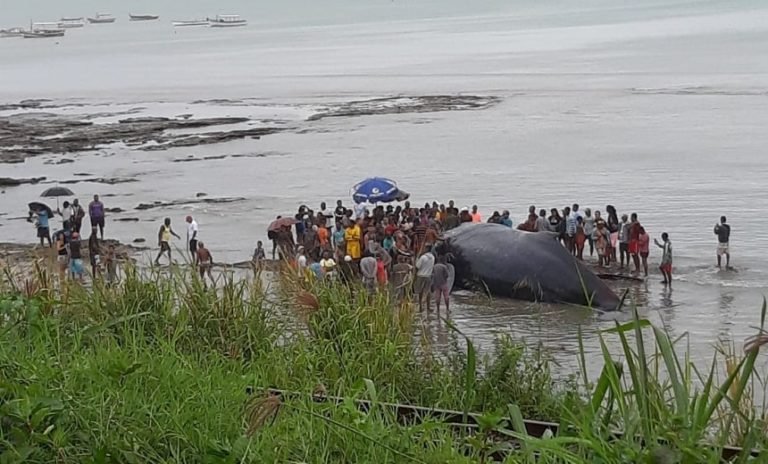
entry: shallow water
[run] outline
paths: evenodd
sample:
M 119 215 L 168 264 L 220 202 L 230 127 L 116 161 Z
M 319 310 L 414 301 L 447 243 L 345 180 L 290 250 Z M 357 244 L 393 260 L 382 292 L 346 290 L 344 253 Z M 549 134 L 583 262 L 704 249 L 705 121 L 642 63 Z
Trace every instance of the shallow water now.
M 191 29 L 174 31 L 168 21 L 215 14 L 192 2 L 183 11 L 150 3 L 139 5 L 163 15 L 160 22 L 129 24 L 119 3 L 74 2 L 64 12 L 58 1 L 13 2 L 9 19 L 23 25 L 37 11 L 50 11 L 51 18 L 111 10 L 119 19 L 113 26 L 87 26 L 58 40 L 0 39 L 0 103 L 29 98 L 51 98 L 62 107 L 41 110 L 72 115 L 96 114 L 95 123 L 139 115 L 248 116 L 248 126 L 275 125 L 290 129 L 258 140 L 148 152 L 116 145 L 91 153 L 67 155 L 75 164 L 44 165 L 59 155 L 31 158 L 22 164 L 0 164 L 0 177 L 46 176 L 52 180 L 73 179 L 78 171 L 105 177 L 137 177 L 141 182 L 113 185 L 82 183 L 70 186 L 82 201 L 99 192 L 108 206 L 130 210 L 120 216 L 141 218 L 137 223 L 108 222 L 108 235 L 128 242 L 140 236 L 152 242 L 161 218 L 169 216 L 183 233 L 183 216 L 193 214 L 201 224 L 201 235 L 219 260 L 234 262 L 246 259 L 272 217 L 294 211 L 300 203 L 348 201 L 350 185 L 369 175 L 388 175 L 413 194 L 414 202 L 455 199 L 460 205 L 478 204 L 484 214 L 507 208 L 518 222 L 529 205 L 562 207 L 575 201 L 601 211 L 610 202 L 622 213 L 636 212 L 653 237 L 668 231 L 674 244 L 676 282 L 672 292 L 663 289 L 655 273 L 647 283 L 628 286 L 642 313 L 678 335 L 688 331 L 693 358 L 706 363 L 719 339 L 743 341 L 757 322 L 768 275 L 764 252 L 768 237 L 764 218 L 768 111 L 768 8 L 756 1 L 645 2 L 636 6 L 604 1 L 539 3 L 379 2 L 367 7 L 341 0 L 322 10 L 297 1 L 267 8 L 235 2 L 222 6 L 251 19 L 250 27 L 234 30 Z M 457 295 L 451 318 L 480 344 L 488 348 L 495 332 L 504 331 L 546 345 L 567 368 L 575 365 L 578 327 L 582 325 L 593 370 L 600 370 L 597 331 L 629 316 L 591 313 L 570 308 Z M 446 93 L 500 97 L 500 103 L 483 110 L 306 119 L 328 107 L 351 101 L 404 94 L 416 96 Z M 0 241 L 30 241 L 34 232 L 27 223 L 15 219 L 46 185 L 6 188 L 0 205 Z M 716 240 L 711 228 L 722 213 L 733 226 L 732 249 L 736 274 L 714 269 Z M 244 202 L 129 211 L 139 203 L 194 198 L 199 191 L 212 197 L 243 196 Z M 265 155 L 179 163 L 173 160 L 224 154 Z M 445 328 L 429 315 L 436 342 L 445 339 Z M 660 256 L 652 253 L 652 269 Z

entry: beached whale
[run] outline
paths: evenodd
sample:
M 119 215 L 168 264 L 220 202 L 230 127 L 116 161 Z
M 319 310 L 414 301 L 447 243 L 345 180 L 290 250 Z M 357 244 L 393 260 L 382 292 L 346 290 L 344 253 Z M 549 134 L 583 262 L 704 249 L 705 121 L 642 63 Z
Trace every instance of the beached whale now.
M 575 258 L 549 233 L 534 233 L 515 230 L 496 224 L 464 224 L 459 227 L 448 231 L 443 236 L 443 242 L 436 248 L 439 255 L 447 254 L 456 271 L 455 284 L 460 287 L 488 292 L 493 295 L 503 296 L 532 301 L 572 303 L 605 310 L 616 310 L 620 305 L 620 299 L 607 285 L 582 263 Z

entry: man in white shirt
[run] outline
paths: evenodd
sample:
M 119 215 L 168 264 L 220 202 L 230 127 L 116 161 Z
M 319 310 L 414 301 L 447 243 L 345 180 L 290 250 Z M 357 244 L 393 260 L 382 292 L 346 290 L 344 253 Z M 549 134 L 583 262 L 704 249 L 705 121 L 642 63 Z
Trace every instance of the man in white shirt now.
M 427 311 L 430 311 L 431 288 L 432 278 L 435 262 L 435 256 L 430 251 L 422 255 L 416 262 L 416 278 L 414 284 L 414 293 L 417 297 L 420 311 L 422 310 L 423 300 L 426 299 Z
M 318 210 L 317 216 L 323 220 L 326 228 L 330 229 L 333 225 L 333 216 L 332 211 L 328 210 L 325 202 L 321 202 L 319 212 Z
M 196 263 L 198 244 L 198 223 L 194 220 L 192 216 L 186 216 L 187 228 L 187 241 L 188 247 L 193 263 Z

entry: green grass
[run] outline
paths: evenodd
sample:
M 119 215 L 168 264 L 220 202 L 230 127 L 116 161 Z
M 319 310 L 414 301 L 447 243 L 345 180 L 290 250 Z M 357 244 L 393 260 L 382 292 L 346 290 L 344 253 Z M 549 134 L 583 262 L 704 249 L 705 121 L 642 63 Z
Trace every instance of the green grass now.
M 583 372 L 567 380 L 553 380 L 547 355 L 507 337 L 499 337 L 490 355 L 479 357 L 472 341 L 453 328 L 453 344 L 438 351 L 421 338 L 411 304 L 393 307 L 385 293 L 370 299 L 360 290 L 282 278 L 277 292 L 268 292 L 249 281 L 225 280 L 215 293 L 187 274 L 142 274 L 132 269 L 118 286 L 84 289 L 75 285 L 59 290 L 42 270 L 31 280 L 16 279 L 8 272 L 0 290 L 0 463 L 31 462 L 92 463 L 389 462 L 465 463 L 487 462 L 500 445 L 498 436 L 514 437 L 521 446 L 509 454 L 508 462 L 538 463 L 717 462 L 724 443 L 760 448 L 765 443 L 763 416 L 751 403 L 752 393 L 762 387 L 753 369 L 763 338 L 756 338 L 742 358 L 731 357 L 724 376 L 719 375 L 719 356 L 705 372 L 690 363 L 679 341 L 640 318 L 600 334 L 605 364 L 601 376 L 593 381 Z M 375 406 L 368 414 L 359 411 L 353 399 L 407 403 L 482 413 L 476 434 L 468 436 L 432 419 L 418 424 L 399 424 L 391 411 Z M 559 421 L 564 429 L 557 437 L 537 438 L 525 435 L 522 418 Z M 268 386 L 305 393 L 302 397 L 279 400 L 262 393 Z M 309 394 L 320 391 L 350 399 L 338 405 L 311 401 Z M 624 352 L 617 356 L 607 350 L 606 337 L 618 337 Z

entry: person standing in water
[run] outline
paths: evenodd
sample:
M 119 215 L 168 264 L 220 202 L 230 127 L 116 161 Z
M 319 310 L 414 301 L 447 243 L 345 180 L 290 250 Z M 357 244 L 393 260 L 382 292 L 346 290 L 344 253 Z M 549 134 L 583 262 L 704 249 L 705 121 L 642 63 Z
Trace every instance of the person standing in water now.
M 648 275 L 648 262 L 649 250 L 650 238 L 642 225 L 640 228 L 640 234 L 638 238 L 638 251 L 641 259 L 645 277 L 649 276 Z
M 450 278 L 450 273 L 444 257 L 441 257 L 435 265 L 434 265 L 432 277 L 432 286 L 436 303 L 436 310 L 439 315 L 440 310 L 441 300 L 445 302 L 446 312 L 450 311 L 450 289 L 448 285 Z
M 662 262 L 659 268 L 664 277 L 663 284 L 672 286 L 672 264 L 673 260 L 672 253 L 672 245 L 666 232 L 662 234 L 662 243 L 658 242 L 658 240 L 654 239 L 654 243 L 663 250 Z
M 159 261 L 163 254 L 167 252 L 169 263 L 172 264 L 170 241 L 172 236 L 173 236 L 180 240 L 180 236 L 173 231 L 171 227 L 171 218 L 165 218 L 164 221 L 159 230 L 158 237 L 158 242 L 160 249 L 155 261 L 156 266 L 160 264 Z
M 717 257 L 717 267 L 721 269 L 721 259 L 724 254 L 726 258 L 726 269 L 732 269 L 730 265 L 729 240 L 731 231 L 731 227 L 727 224 L 727 220 L 726 216 L 721 216 L 720 220 L 720 224 L 716 224 L 714 228 L 714 234 L 718 236 Z
M 583 223 L 584 232 L 586 236 L 587 241 L 589 244 L 589 250 L 590 256 L 594 256 L 594 244 L 593 235 L 595 228 L 595 219 L 592 215 L 591 208 L 586 208 L 584 212 Z

